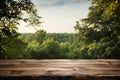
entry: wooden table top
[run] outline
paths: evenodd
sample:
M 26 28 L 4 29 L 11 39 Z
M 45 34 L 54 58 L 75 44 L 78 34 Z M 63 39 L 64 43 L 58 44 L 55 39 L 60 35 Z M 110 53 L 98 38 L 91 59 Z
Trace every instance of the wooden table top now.
M 21 80 L 21 79 L 25 80 L 29 79 L 30 80 L 43 80 L 43 77 L 44 79 L 45 80 L 64 80 L 66 78 L 71 78 L 67 80 L 71 80 L 90 80 L 120 80 L 120 60 L 118 59 L 98 59 L 88 60 L 70 59 L 54 59 L 36 60 L 34 59 L 30 60 L 23 59 L 19 60 L 0 60 L 0 80 Z M 54 78 L 55 79 L 50 79 L 50 78 Z M 24 77 L 25 79 L 21 78 Z M 45 79 L 47 77 L 49 78 Z

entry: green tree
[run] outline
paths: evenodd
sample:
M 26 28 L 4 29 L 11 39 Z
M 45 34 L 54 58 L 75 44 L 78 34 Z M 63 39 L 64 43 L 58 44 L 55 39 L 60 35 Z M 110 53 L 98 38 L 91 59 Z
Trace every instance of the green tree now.
M 27 44 L 20 40 L 21 39 L 16 38 L 16 40 L 14 37 L 10 37 L 8 38 L 2 39 L 5 40 L 1 43 L 4 44 L 2 46 L 5 51 L 5 53 L 1 54 L 2 56 L 4 54 L 4 56 L 0 58 L 14 59 L 19 58 L 27 58 L 25 57 L 26 53 Z M 7 39 L 7 40 L 6 41 L 6 39 Z
M 36 42 L 36 40 L 31 41 L 33 42 L 29 42 L 27 49 L 27 53 L 30 55 L 29 58 L 37 59 L 41 59 L 43 57 L 40 57 L 44 55 L 41 55 L 41 48 L 39 42 Z
M 88 44 L 89 44 L 95 41 L 97 41 L 97 42 L 103 37 L 103 33 L 100 31 L 95 30 L 91 27 L 90 27 L 85 24 L 81 24 L 79 23 L 81 22 L 77 21 L 75 26 L 74 27 L 76 31 L 74 38 L 74 42 L 77 44 L 85 44 L 83 45 Z
M 48 39 L 44 41 L 42 45 L 44 48 L 46 55 L 47 53 L 48 58 L 52 59 L 59 58 L 60 58 L 60 47 L 58 42 L 51 38 L 52 39 Z
M 44 41 L 46 37 L 46 31 L 42 30 L 38 30 L 35 34 L 36 38 L 36 41 L 40 43 L 38 44 L 42 44 L 43 40 Z
M 119 23 L 120 19 L 120 10 L 119 12 L 120 6 L 120 1 L 118 0 L 105 0 L 107 1 L 103 0 L 93 0 L 92 3 L 92 5 L 89 9 L 90 11 L 88 15 L 88 18 L 83 19 L 82 21 L 89 26 L 93 27 L 95 30 L 98 30 L 103 32 L 105 37 L 108 37 L 112 39 L 114 38 L 114 39 L 118 37 L 120 35 L 119 31 L 120 33 L 120 21 Z M 102 9 L 101 7 L 102 5 Z
M 61 58 L 68 58 L 68 55 L 70 51 L 70 42 L 61 42 L 60 45 L 60 54 Z
M 3 0 L 1 1 L 0 2 L 0 49 L 1 47 L 0 51 L 0 55 L 4 54 L 3 53 L 6 54 L 6 55 L 4 55 L 4 59 L 5 57 L 7 55 L 5 50 L 7 49 L 5 49 L 5 45 L 7 47 L 9 47 L 2 42 L 4 42 L 11 39 L 12 36 L 12 40 L 15 41 L 17 39 L 18 35 L 17 30 L 16 32 L 17 28 L 16 26 L 20 23 L 19 22 L 17 22 L 21 20 L 29 23 L 29 25 L 31 25 L 35 26 L 35 25 L 39 26 L 40 22 L 41 24 L 40 19 L 42 17 L 38 16 L 37 11 L 34 4 L 30 1 L 32 0 Z M 27 16 L 24 15 L 28 14 L 27 15 Z M 13 43 L 12 45 L 14 45 Z M 19 42 L 19 39 L 18 40 Z
M 74 49 L 73 47 L 70 53 L 70 57 L 72 54 L 73 58 L 120 58 L 120 53 L 119 49 L 120 41 L 119 35 L 120 37 L 120 21 L 119 23 L 120 17 L 120 10 L 119 12 L 120 7 L 119 0 L 92 0 L 92 5 L 89 9 L 90 11 L 87 18 L 85 18 L 81 20 L 81 26 L 79 22 L 76 23 L 75 28 L 78 31 L 75 36 L 75 43 L 77 43 L 77 44 Z M 102 5 L 102 9 L 101 7 Z M 74 53 L 71 53 L 72 52 Z
M 60 53 L 60 47 L 58 42 L 52 39 L 46 39 L 48 40 L 44 40 L 42 44 L 38 44 L 40 43 L 36 41 L 34 41 L 30 43 L 29 43 L 28 47 L 28 51 L 31 55 L 31 58 L 36 59 L 54 59 L 61 58 Z

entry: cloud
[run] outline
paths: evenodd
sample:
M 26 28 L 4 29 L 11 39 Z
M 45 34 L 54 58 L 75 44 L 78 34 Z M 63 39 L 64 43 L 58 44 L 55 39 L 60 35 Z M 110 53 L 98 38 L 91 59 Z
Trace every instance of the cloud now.
M 61 6 L 72 4 L 79 4 L 83 3 L 81 4 L 88 2 L 88 0 L 33 0 L 33 2 L 34 2 L 38 5 L 36 6 L 43 7 L 48 7 Z

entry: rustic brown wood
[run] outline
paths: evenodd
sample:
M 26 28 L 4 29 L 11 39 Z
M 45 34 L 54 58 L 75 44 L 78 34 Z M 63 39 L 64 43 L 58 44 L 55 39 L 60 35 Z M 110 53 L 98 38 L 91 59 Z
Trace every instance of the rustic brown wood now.
M 21 59 L 23 60 L 0 60 L 0 80 L 120 80 L 120 60 L 118 59 L 104 59 L 86 60 L 69 60 L 71 59 L 62 60 L 58 59 L 58 60 L 53 59 L 51 60 L 25 60 Z

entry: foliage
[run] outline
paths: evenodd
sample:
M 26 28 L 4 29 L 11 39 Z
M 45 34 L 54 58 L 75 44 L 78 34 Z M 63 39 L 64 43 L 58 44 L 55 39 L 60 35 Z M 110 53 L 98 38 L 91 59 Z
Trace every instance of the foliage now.
M 28 43 L 27 54 L 28 52 L 29 58 L 40 59 L 44 59 L 48 58 L 46 59 L 57 58 L 68 58 L 67 55 L 68 53 L 69 55 L 70 48 L 69 50 L 70 42 L 71 44 L 74 42 L 71 42 L 73 39 L 73 34 L 69 33 L 47 33 L 43 30 L 39 30 L 34 34 L 29 34 L 31 33 L 27 34 L 22 34 L 20 37 L 20 39 L 27 43 Z M 63 39 L 61 39 L 62 36 Z M 61 37 L 59 37 L 60 35 Z
M 75 34 L 71 33 L 47 33 L 46 35 L 47 39 L 48 39 L 52 37 L 53 39 L 58 41 L 59 42 L 68 42 L 72 43 L 74 40 L 73 39 L 73 35 Z
M 2 5 L 0 16 L 0 58 L 8 58 L 13 59 L 18 58 L 22 58 L 43 59 L 60 59 L 58 58 L 65 59 L 115 59 L 120 59 L 120 49 L 119 51 L 120 45 L 120 4 L 119 0 L 92 0 L 92 4 L 90 8 L 89 9 L 89 13 L 87 18 L 81 19 L 81 21 L 77 21 L 75 26 L 74 26 L 76 33 L 47 33 L 46 31 L 42 30 L 38 30 L 36 33 L 32 34 L 31 33 L 23 34 L 20 37 L 19 35 L 16 31 L 16 24 L 17 26 L 19 20 L 22 20 L 26 22 L 30 22 L 30 24 L 37 25 L 40 23 L 39 20 L 40 17 L 37 14 L 34 4 L 29 0 L 9 0 L 9 2 L 6 2 L 7 0 L 1 2 L 0 8 Z M 25 17 L 24 13 L 25 13 L 29 15 Z M 30 2 L 30 4 L 27 3 Z
M 42 30 L 38 30 L 35 34 L 36 38 L 35 36 L 37 42 L 39 42 L 39 44 L 43 44 L 41 43 L 45 40 L 46 36 L 46 31 Z
M 35 41 L 31 43 L 33 45 L 30 46 L 29 44 L 29 48 L 28 51 L 29 49 L 31 56 L 32 54 L 32 58 L 42 59 L 49 58 L 47 59 L 59 58 L 60 50 L 59 51 L 60 48 L 58 42 L 53 40 L 54 39 L 48 39 L 44 41 L 41 45 Z
M 2 40 L 4 40 L 4 42 L 2 42 L 2 46 L 5 51 L 6 51 L 6 56 L 5 54 L 4 58 L 11 59 L 19 58 L 23 58 L 25 53 L 25 49 L 27 46 L 27 44 L 23 42 L 19 39 L 16 38 L 15 40 L 14 37 L 9 37 L 7 40 L 6 38 Z
M 89 9 L 90 11 L 88 15 L 88 18 L 82 19 L 83 22 L 89 26 L 91 26 L 94 30 L 98 30 L 103 32 L 105 37 L 108 37 L 112 39 L 117 37 L 120 33 L 119 34 L 120 30 L 120 21 L 119 23 L 120 19 L 120 10 L 119 12 L 120 7 L 119 0 L 105 0 L 107 1 L 101 0 L 93 0 L 92 3 L 92 5 Z M 101 7 L 102 5 L 102 9 Z
M 54 39 L 46 39 L 48 40 L 44 41 L 42 45 L 46 51 L 46 53 L 47 53 L 49 58 L 53 59 L 54 58 L 58 58 L 60 53 L 59 47 L 60 49 L 59 44 L 58 42 L 53 40 Z
M 70 42 L 61 42 L 60 45 L 60 55 L 61 57 L 59 58 L 68 58 L 68 55 L 70 51 Z
M 18 39 L 19 33 L 18 35 L 17 29 L 17 25 L 18 25 L 20 20 L 23 21 L 27 22 L 31 25 L 35 26 L 39 26 L 41 22 L 40 23 L 40 18 L 42 17 L 38 16 L 37 11 L 34 4 L 30 1 L 32 0 L 3 0 L 1 1 L 0 2 L 0 49 L 1 47 L 0 52 L 0 58 L 21 58 L 20 55 L 19 54 L 17 55 L 16 56 L 20 56 L 18 57 L 15 57 L 15 55 L 17 53 L 19 53 L 19 51 L 18 50 L 22 48 L 24 52 L 24 44 L 26 43 L 24 43 Z M 14 43 L 17 42 L 17 44 Z M 20 50 L 21 54 L 22 52 Z
M 119 55 L 120 49 L 119 51 L 120 43 L 120 42 L 115 43 L 117 42 L 114 40 L 110 40 L 106 38 L 102 38 L 98 43 L 94 42 L 96 43 L 93 43 L 89 46 L 88 55 L 89 56 L 92 58 L 96 58 L 94 59 L 98 58 L 97 59 L 101 58 L 110 59 L 116 58 L 120 58 L 120 53 Z
M 120 13 L 119 9 L 120 7 L 119 0 L 105 0 L 107 1 L 101 0 L 94 0 L 92 1 L 92 5 L 89 9 L 90 11 L 87 18 L 82 19 L 82 24 L 79 23 L 79 21 L 77 21 L 75 26 L 73 27 L 76 29 L 77 33 L 75 35 L 75 45 L 79 44 L 77 45 L 79 46 L 74 49 L 73 47 L 72 49 L 71 56 L 77 58 L 90 58 L 94 59 L 107 58 L 120 58 L 119 44 L 120 38 L 119 39 L 120 33 L 120 21 L 119 23 L 120 17 Z M 102 5 L 102 9 L 101 7 Z

